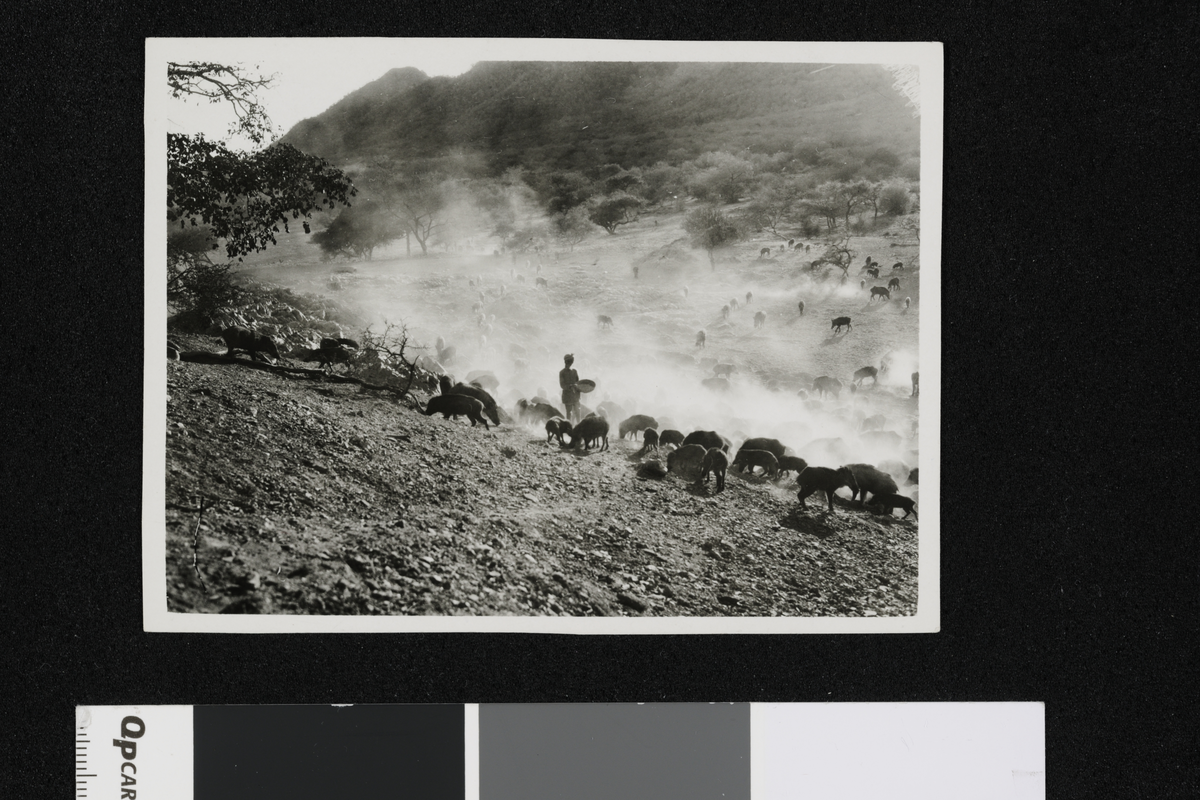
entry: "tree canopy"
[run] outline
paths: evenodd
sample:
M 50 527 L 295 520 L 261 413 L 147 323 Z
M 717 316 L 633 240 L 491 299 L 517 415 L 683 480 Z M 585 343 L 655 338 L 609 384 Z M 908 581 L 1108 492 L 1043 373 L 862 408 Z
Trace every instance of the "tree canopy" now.
M 366 192 L 409 234 L 418 242 L 423 254 L 427 254 L 429 246 L 434 239 L 445 232 L 451 208 L 462 191 L 461 181 L 439 169 L 415 165 L 407 165 L 388 159 L 379 159 L 364 172 L 360 180 Z
M 573 251 L 574 246 L 585 240 L 593 229 L 583 207 L 577 207 L 566 212 L 552 216 L 550 223 L 551 230 L 556 241 Z
M 604 228 L 609 234 L 613 234 L 618 226 L 631 223 L 637 219 L 642 203 L 640 199 L 624 192 L 617 192 L 593 203 L 589 208 L 588 217 L 592 222 Z
M 289 230 L 289 220 L 302 218 L 307 233 L 309 212 L 321 206 L 348 205 L 355 191 L 350 179 L 322 159 L 305 154 L 290 145 L 275 143 L 253 152 L 236 152 L 222 142 L 208 140 L 203 135 L 167 134 L 167 217 L 170 228 L 167 257 L 167 300 L 195 321 L 205 325 L 243 300 L 243 292 L 234 281 L 230 269 L 232 261 L 214 263 L 207 254 L 224 240 L 228 259 L 239 258 L 276 242 L 275 233 Z M 167 69 L 168 88 L 173 97 L 228 104 L 237 116 L 229 135 L 242 135 L 258 147 L 274 139 L 273 125 L 256 94 L 273 80 L 252 75 L 239 67 L 206 62 L 170 63 Z
M 313 235 L 313 240 L 321 249 L 324 258 L 334 258 L 341 256 L 371 260 L 374 249 L 397 239 L 403 232 L 388 217 L 378 203 L 368 200 L 342 210 L 338 217 L 323 230 Z
M 347 205 L 356 190 L 344 173 L 319 157 L 308 155 L 287 144 L 276 143 L 251 153 L 235 152 L 221 142 L 211 141 L 200 135 L 168 134 L 167 219 L 181 226 L 203 224 L 211 226 L 213 237 L 224 239 L 228 256 L 234 259 L 276 243 L 274 234 L 288 229 L 289 219 L 308 218 L 314 209 L 339 203 Z M 231 132 L 240 133 L 259 145 L 271 136 L 271 122 L 255 93 L 270 84 L 271 78 L 254 77 L 241 68 L 205 62 L 168 63 L 167 80 L 172 96 L 229 103 L 238 119 Z
M 342 172 L 318 157 L 307 155 L 286 144 L 278 143 L 257 152 L 246 154 L 233 152 L 224 145 L 198 136 L 168 134 L 167 219 L 185 225 L 200 222 L 211 225 L 214 237 L 225 240 L 227 256 L 234 258 L 265 249 L 267 245 L 276 243 L 275 233 L 289 230 L 289 219 L 308 218 L 313 210 L 325 206 L 332 208 L 338 203 L 349 205 L 349 200 L 356 192 L 351 182 Z M 309 231 L 308 222 L 303 221 L 305 232 Z
M 714 249 L 731 244 L 739 240 L 742 234 L 740 226 L 731 218 L 727 216 L 714 207 L 709 206 L 696 209 L 688 214 L 684 223 L 685 231 L 690 235 L 693 246 L 702 247 L 707 251 L 711 267 L 715 270 Z

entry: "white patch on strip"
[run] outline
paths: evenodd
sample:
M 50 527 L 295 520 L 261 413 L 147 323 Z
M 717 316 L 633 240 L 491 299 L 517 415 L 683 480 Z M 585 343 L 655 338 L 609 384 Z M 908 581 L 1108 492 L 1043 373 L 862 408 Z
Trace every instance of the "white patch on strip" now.
M 104 798 L 171 798 L 175 800 L 193 800 L 193 747 L 192 706 L 151 705 L 147 706 L 78 706 L 76 710 L 76 799 L 85 800 Z

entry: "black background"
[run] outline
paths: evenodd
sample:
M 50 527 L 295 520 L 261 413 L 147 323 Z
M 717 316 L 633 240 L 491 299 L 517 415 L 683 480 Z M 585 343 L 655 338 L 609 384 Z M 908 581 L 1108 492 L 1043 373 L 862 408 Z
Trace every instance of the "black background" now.
M 901 4 L 586 3 L 188 4 L 18 3 L 5 12 L 3 66 L 4 315 L 3 557 L 5 738 L 0 753 L 5 797 L 66 795 L 72 782 L 71 737 L 75 704 L 640 701 L 1045 701 L 1049 797 L 1185 797 L 1199 794 L 1194 726 L 1197 571 L 1194 462 L 1195 246 L 1195 4 L 1123 4 L 1101 11 L 1044 3 L 917 7 Z M 223 635 L 142 633 L 140 571 L 144 37 L 204 35 L 541 36 L 680 39 L 940 41 L 945 45 L 942 628 L 939 634 L 852 636 Z

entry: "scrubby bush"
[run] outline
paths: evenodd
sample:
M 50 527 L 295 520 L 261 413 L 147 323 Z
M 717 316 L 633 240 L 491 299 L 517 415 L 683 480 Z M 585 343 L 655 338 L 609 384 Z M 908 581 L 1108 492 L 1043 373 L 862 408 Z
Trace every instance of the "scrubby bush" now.
M 208 254 L 218 246 L 209 226 L 197 225 L 184 228 L 171 227 L 168 232 L 167 249 L 167 300 L 176 312 L 182 315 L 182 319 L 198 327 L 208 326 L 215 317 L 239 304 L 243 295 L 242 289 L 234 283 L 230 261 L 213 262 Z
M 669 200 L 683 193 L 685 189 L 682 172 L 679 168 L 661 161 L 653 166 L 642 171 L 642 195 L 649 204 L 656 204 Z
M 694 246 L 704 248 L 708 255 L 711 268 L 715 270 L 714 250 L 734 243 L 744 236 L 744 225 L 737 219 L 722 213 L 715 207 L 709 206 L 696 209 L 688 214 L 684 222 L 684 229 L 689 235 Z
M 558 244 L 567 246 L 569 250 L 573 252 L 573 247 L 585 240 L 594 229 L 588 217 L 588 211 L 582 207 L 576 207 L 570 211 L 554 215 L 550 221 L 550 228 L 555 239 Z
M 688 189 L 691 195 L 705 202 L 735 203 L 753 188 L 754 166 L 747 160 L 731 154 L 722 152 L 709 152 L 692 162 L 696 170 L 688 183 Z
M 893 184 L 885 187 L 882 192 L 879 203 L 881 213 L 887 216 L 903 216 L 909 212 L 910 196 L 907 187 L 900 185 Z
M 642 202 L 639 198 L 623 192 L 619 192 L 603 198 L 590 204 L 588 212 L 588 220 L 604 228 L 609 234 L 613 234 L 618 226 L 631 223 L 637 219 Z
M 551 214 L 563 213 L 584 204 L 595 194 L 596 190 L 592 182 L 582 173 L 574 171 L 554 172 L 548 176 L 542 176 L 535 179 L 535 188 L 547 211 Z
M 348 258 L 364 258 L 371 261 L 374 249 L 395 240 L 402 233 L 379 205 L 371 201 L 364 201 L 342 211 L 327 228 L 313 235 L 313 241 L 320 247 L 323 260 L 328 260 L 341 256 Z

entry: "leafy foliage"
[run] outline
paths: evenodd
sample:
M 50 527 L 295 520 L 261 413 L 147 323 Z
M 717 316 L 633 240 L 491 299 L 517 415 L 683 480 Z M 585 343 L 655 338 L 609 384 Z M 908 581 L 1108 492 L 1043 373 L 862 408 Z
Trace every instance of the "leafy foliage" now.
M 880 193 L 879 209 L 886 216 L 902 216 L 908 213 L 910 205 L 910 196 L 908 187 L 900 184 L 892 184 L 884 187 Z
M 840 209 L 840 188 L 835 182 L 826 182 L 817 187 L 808 195 L 804 199 L 804 206 L 808 214 L 814 215 L 824 220 L 828 231 L 832 232 L 837 226 L 837 220 Z
M 774 174 L 769 174 L 763 177 L 748 209 L 749 218 L 754 225 L 762 227 L 783 238 L 789 238 L 779 230 L 793 220 L 800 209 L 805 185 L 801 179 Z
M 447 225 L 451 205 L 462 192 L 461 181 L 427 164 L 408 165 L 389 159 L 378 159 L 363 175 L 361 182 L 370 192 L 372 199 L 409 234 L 416 239 L 424 255 L 428 254 L 428 248 Z
M 259 251 L 276 242 L 274 234 L 288 229 L 288 218 L 309 217 L 312 210 L 322 206 L 334 207 L 335 203 L 349 204 L 349 200 L 356 192 L 349 179 L 325 160 L 302 153 L 290 145 L 280 143 L 250 154 L 235 153 L 224 145 L 198 136 L 168 134 L 167 219 L 182 226 L 199 221 L 212 226 L 214 236 L 226 240 L 226 250 L 230 258 L 239 258 L 247 253 Z
M 204 225 L 168 231 L 167 250 L 167 300 L 181 313 L 192 318 L 192 323 L 199 327 L 206 327 L 217 315 L 239 305 L 243 298 L 243 290 L 232 281 L 229 262 L 213 263 L 207 253 L 216 246 L 211 230 Z
M 374 248 L 382 246 L 398 238 L 402 233 L 376 202 L 368 200 L 343 210 L 326 229 L 313 235 L 313 240 L 321 249 L 324 258 L 340 257 L 372 259 Z
M 870 183 L 864 180 L 860 180 L 836 185 L 835 193 L 844 215 L 846 226 L 849 227 L 851 214 L 870 203 L 875 189 Z
M 585 240 L 593 230 L 589 218 L 587 210 L 582 207 L 577 207 L 568 212 L 558 214 L 551 218 L 551 228 L 557 242 L 568 247 L 572 252 L 574 246 Z
M 684 178 L 682 170 L 663 161 L 659 161 L 651 167 L 642 170 L 642 195 L 648 203 L 655 204 L 674 199 L 685 192 Z
M 743 234 L 741 226 L 734 220 L 721 212 L 716 207 L 708 206 L 696 209 L 687 215 L 684 222 L 684 229 L 689 235 L 694 246 L 701 247 L 707 251 L 711 267 L 715 270 L 714 250 L 720 247 L 732 244 L 739 240 Z
M 273 244 L 281 222 L 288 231 L 288 220 L 305 216 L 304 229 L 308 231 L 307 217 L 320 204 L 348 203 L 355 190 L 347 177 L 322 159 L 302 153 L 289 144 L 276 144 L 250 154 L 235 152 L 222 143 L 209 141 L 202 136 L 167 134 L 167 218 L 173 229 L 168 234 L 167 271 L 167 297 L 193 324 L 206 325 L 223 312 L 241 304 L 246 292 L 233 281 L 230 262 L 214 263 L 208 255 L 223 238 L 230 260 Z M 260 145 L 274 136 L 271 121 L 257 98 L 257 91 L 269 85 L 272 79 L 251 76 L 239 68 L 208 62 L 169 63 L 167 83 L 173 98 L 198 98 L 231 105 L 237 118 L 230 131 Z
M 539 182 L 541 186 L 536 186 L 549 214 L 556 214 L 564 212 L 585 204 L 597 191 L 591 181 L 582 173 L 571 171 L 552 173 Z
M 602 227 L 610 234 L 614 234 L 618 226 L 631 223 L 638 218 L 638 212 L 642 205 L 642 201 L 638 198 L 623 192 L 618 192 L 601 199 L 592 204 L 588 212 L 588 220 Z
M 699 170 L 688 183 L 689 190 L 693 196 L 702 201 L 732 203 L 737 202 L 741 196 L 750 190 L 754 173 L 754 166 L 748 160 L 725 152 L 711 152 L 696 160 Z
M 641 168 L 635 167 L 629 171 L 616 165 L 609 165 L 616 168 L 603 178 L 603 191 L 607 194 L 614 194 L 620 192 L 641 196 L 645 189 Z

